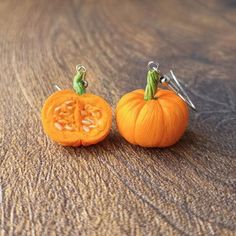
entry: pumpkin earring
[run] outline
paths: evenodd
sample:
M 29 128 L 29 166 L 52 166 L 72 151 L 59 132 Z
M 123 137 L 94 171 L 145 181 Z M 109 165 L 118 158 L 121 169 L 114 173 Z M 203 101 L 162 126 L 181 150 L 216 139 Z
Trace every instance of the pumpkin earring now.
M 195 111 L 195 107 L 180 84 L 172 71 L 170 71 L 170 75 L 162 75 L 158 69 L 159 65 L 153 62 L 148 63 L 147 83 L 145 91 L 141 89 L 133 91 L 123 96 L 118 103 L 116 110 L 116 120 L 118 129 L 120 133 L 128 142 L 145 147 L 167 147 L 173 145 L 180 139 L 187 127 L 189 116 L 187 104 Z M 172 91 L 158 88 L 158 85 L 168 86 Z
M 46 100 L 42 109 L 41 116 L 44 131 L 54 141 L 64 146 L 79 146 L 81 145 L 86 146 L 98 143 L 104 139 L 109 133 L 112 122 L 112 111 L 110 105 L 102 98 L 93 94 L 86 93 L 86 88 L 88 84 L 85 78 L 86 74 L 86 68 L 79 64 L 76 68 L 77 72 L 73 80 L 73 85 L 74 91 L 70 90 L 61 90 L 54 93 Z

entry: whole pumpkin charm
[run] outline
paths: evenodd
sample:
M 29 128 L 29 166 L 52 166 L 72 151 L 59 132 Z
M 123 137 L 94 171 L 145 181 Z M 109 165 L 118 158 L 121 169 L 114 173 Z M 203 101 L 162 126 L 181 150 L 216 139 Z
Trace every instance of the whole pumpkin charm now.
M 145 91 L 141 89 L 133 91 L 123 96 L 118 103 L 116 110 L 116 120 L 118 129 L 120 133 L 128 142 L 145 147 L 167 147 L 176 143 L 181 137 L 185 131 L 188 123 L 189 114 L 187 105 L 181 98 L 172 91 L 168 90 L 159 89 L 158 85 L 161 75 L 159 70 L 149 69 L 147 76 L 147 83 Z
M 102 98 L 92 94 L 86 93 L 86 84 L 85 77 L 86 71 L 83 66 L 78 66 L 77 73 L 74 78 L 73 85 L 75 92 L 71 90 L 61 90 L 54 93 L 45 101 L 41 114 L 42 122 L 45 133 L 53 140 L 64 146 L 79 146 L 81 145 L 86 146 L 98 143 L 104 139 L 109 133 L 112 121 L 112 113 L 110 105 Z

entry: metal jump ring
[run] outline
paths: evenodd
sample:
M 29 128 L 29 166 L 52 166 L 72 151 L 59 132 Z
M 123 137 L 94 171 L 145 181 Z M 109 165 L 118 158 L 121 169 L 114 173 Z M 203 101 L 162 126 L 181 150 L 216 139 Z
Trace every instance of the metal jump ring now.
M 148 64 L 147 68 L 149 69 L 147 70 L 154 70 L 158 71 L 159 67 L 159 63 L 153 62 L 155 61 L 150 61 Z
M 88 86 L 88 82 L 85 80 L 83 80 L 83 84 L 86 89 Z
M 76 71 L 79 72 L 85 73 L 86 71 L 86 69 L 83 65 L 79 64 L 76 66 Z

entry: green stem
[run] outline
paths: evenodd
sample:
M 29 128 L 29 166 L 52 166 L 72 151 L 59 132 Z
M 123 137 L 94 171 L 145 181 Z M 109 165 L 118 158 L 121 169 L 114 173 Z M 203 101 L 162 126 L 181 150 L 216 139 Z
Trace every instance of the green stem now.
M 85 93 L 86 93 L 85 81 L 85 77 L 86 73 L 85 71 L 78 71 L 76 75 L 74 76 L 73 83 L 73 87 L 76 93 L 80 95 L 84 94 Z
M 160 72 L 156 70 L 154 70 L 152 69 L 148 71 L 147 76 L 147 83 L 144 95 L 144 99 L 147 100 L 156 99 L 155 95 L 156 95 L 157 90 L 158 86 L 158 83 L 160 79 Z

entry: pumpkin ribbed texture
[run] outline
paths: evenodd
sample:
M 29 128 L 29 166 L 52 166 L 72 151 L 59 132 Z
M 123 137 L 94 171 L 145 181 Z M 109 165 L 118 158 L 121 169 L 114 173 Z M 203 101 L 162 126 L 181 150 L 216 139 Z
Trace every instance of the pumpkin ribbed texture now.
M 166 147 L 175 144 L 182 136 L 187 126 L 189 115 L 187 105 L 173 91 L 158 89 L 154 99 L 148 100 L 144 100 L 144 90 L 140 89 L 129 93 L 123 96 L 118 103 L 116 110 L 116 120 L 118 129 L 120 133 L 128 142 L 145 147 Z

